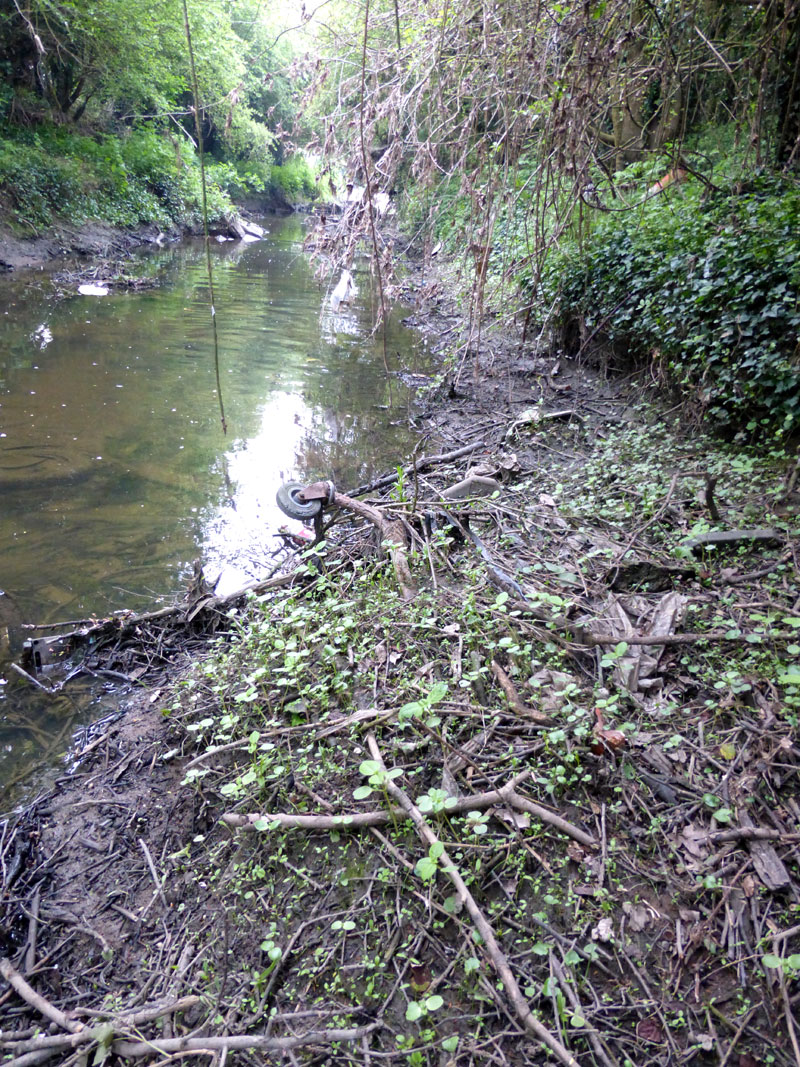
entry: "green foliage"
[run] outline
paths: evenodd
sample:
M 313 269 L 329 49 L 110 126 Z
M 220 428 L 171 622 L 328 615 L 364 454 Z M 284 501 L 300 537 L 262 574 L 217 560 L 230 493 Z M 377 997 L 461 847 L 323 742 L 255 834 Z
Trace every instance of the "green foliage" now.
M 0 190 L 16 209 L 19 220 L 33 229 L 50 222 L 59 205 L 73 201 L 80 201 L 83 195 L 80 168 L 76 160 L 54 157 L 36 138 L 27 142 L 0 141 Z
M 219 163 L 210 165 L 206 170 L 214 181 L 234 199 L 255 195 L 279 202 L 298 203 L 316 197 L 317 189 L 311 167 L 302 155 L 295 155 L 282 165 L 256 160 Z
M 18 220 L 34 231 L 66 216 L 72 220 L 101 219 L 120 226 L 134 226 L 151 221 L 163 227 L 179 224 L 200 224 L 201 194 L 199 166 L 193 152 L 145 127 L 123 138 L 111 135 L 91 137 L 65 127 L 41 126 L 34 131 L 24 131 L 0 141 L 0 189 L 15 208 Z M 208 191 L 210 220 L 227 217 L 234 210 L 228 197 L 212 181 Z
M 607 217 L 581 249 L 575 241 L 548 259 L 540 286 L 543 306 L 554 306 L 561 326 L 580 319 L 587 334 L 611 343 L 614 351 L 638 359 L 651 359 L 719 424 L 738 427 L 752 419 L 779 430 L 792 431 L 800 427 L 800 400 L 797 334 L 800 323 L 800 190 L 795 182 L 761 176 L 745 186 L 708 193 L 692 183 L 678 194 L 652 197 L 636 211 Z
M 35 0 L 0 23 L 0 122 L 4 139 L 0 152 L 0 179 L 15 217 L 28 230 L 47 226 L 59 215 L 100 218 L 119 225 L 153 222 L 162 226 L 199 221 L 200 185 L 193 158 L 195 134 L 182 0 L 169 0 L 143 7 L 128 0 L 101 0 L 89 6 L 72 0 Z M 187 0 L 202 115 L 202 137 L 208 160 L 222 166 L 220 177 L 232 192 L 259 190 L 272 197 L 293 202 L 313 194 L 314 182 L 302 156 L 289 161 L 287 167 L 273 171 L 273 164 L 284 161 L 278 132 L 293 125 L 293 92 L 299 87 L 274 69 L 285 70 L 292 62 L 292 45 L 273 24 L 278 15 L 249 0 Z M 211 219 L 231 213 L 230 201 L 211 186 Z M 17 143 L 32 147 L 30 156 L 17 152 Z

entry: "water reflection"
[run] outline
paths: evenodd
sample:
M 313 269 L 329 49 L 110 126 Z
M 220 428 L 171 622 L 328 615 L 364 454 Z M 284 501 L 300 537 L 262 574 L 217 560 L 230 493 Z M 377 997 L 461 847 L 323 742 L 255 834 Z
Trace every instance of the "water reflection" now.
M 202 243 L 152 250 L 126 266 L 130 274 L 149 274 L 157 285 L 93 298 L 60 292 L 37 274 L 3 283 L 0 299 L 0 565 L 0 637 L 0 715 L 0 779 L 22 747 L 34 752 L 53 731 L 52 709 L 35 709 L 31 730 L 18 726 L 30 706 L 30 691 L 7 670 L 8 648 L 21 644 L 20 619 L 37 622 L 80 618 L 125 606 L 142 609 L 181 593 L 193 560 L 201 555 L 224 591 L 270 569 L 276 527 L 286 521 L 273 503 L 276 485 L 286 477 L 330 477 L 346 489 L 407 456 L 414 438 L 402 414 L 409 398 L 383 368 L 382 340 L 371 332 L 368 277 L 358 279 L 362 302 L 331 312 L 302 252 L 300 219 L 271 223 L 271 236 L 261 243 L 213 246 L 222 385 L 229 431 L 224 438 L 219 422 Z M 392 320 L 388 348 L 405 368 L 421 370 L 415 338 Z

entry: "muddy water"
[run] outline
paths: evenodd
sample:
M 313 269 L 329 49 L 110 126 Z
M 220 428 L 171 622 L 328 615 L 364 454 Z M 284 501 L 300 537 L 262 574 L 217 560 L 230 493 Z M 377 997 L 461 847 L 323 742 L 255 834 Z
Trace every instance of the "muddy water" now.
M 385 372 L 382 341 L 371 333 L 369 278 L 355 274 L 360 291 L 353 306 L 332 312 L 302 250 L 302 219 L 268 220 L 269 235 L 262 243 L 213 245 L 220 370 L 227 434 L 222 433 L 202 241 L 144 253 L 125 264 L 129 273 L 153 278 L 155 287 L 84 297 L 37 274 L 0 281 L 0 591 L 0 786 L 19 776 L 34 759 L 63 750 L 77 719 L 98 715 L 97 696 L 78 689 L 56 699 L 36 692 L 8 667 L 26 634 L 19 623 L 80 619 L 124 607 L 145 611 L 182 593 L 194 559 L 200 558 L 222 593 L 265 574 L 273 564 L 277 527 L 287 521 L 274 504 L 276 487 L 285 478 L 331 477 L 344 490 L 405 458 L 415 438 L 408 418 L 409 393 L 397 375 Z M 390 325 L 387 345 L 392 371 L 425 371 L 423 346 L 394 319 Z

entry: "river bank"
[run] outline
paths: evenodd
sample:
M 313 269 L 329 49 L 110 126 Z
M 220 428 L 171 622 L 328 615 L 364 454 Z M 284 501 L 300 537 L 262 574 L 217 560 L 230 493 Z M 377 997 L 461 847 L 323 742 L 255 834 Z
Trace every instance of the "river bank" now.
M 1 1039 L 10 1063 L 65 1062 L 96 1046 L 119 1058 L 154 1063 L 203 1048 L 218 1062 L 278 1062 L 542 1063 L 545 1045 L 561 1063 L 793 1063 L 794 939 L 798 905 L 797 709 L 800 705 L 796 466 L 784 450 L 723 446 L 663 407 L 651 383 L 568 359 L 543 341 L 523 346 L 515 330 L 487 328 L 477 348 L 446 282 L 418 268 L 405 281 L 414 321 L 443 362 L 440 378 L 417 399 L 420 446 L 391 476 L 355 495 L 404 525 L 413 592 L 403 588 L 370 527 L 339 511 L 320 551 L 301 557 L 288 547 L 273 583 L 226 609 L 194 599 L 159 639 L 177 650 L 173 678 L 143 692 L 123 716 L 86 732 L 56 786 L 2 825 L 3 974 Z M 180 657 L 186 634 L 210 640 L 208 654 Z M 459 459 L 423 462 L 471 446 Z
M 202 235 L 202 227 L 196 224 L 177 226 L 163 230 L 155 223 L 131 228 L 114 226 L 98 220 L 75 223 L 63 221 L 37 236 L 21 237 L 13 232 L 0 215 L 0 272 L 39 268 L 68 256 L 92 257 L 97 260 L 125 256 L 142 245 L 159 245 L 178 240 L 182 237 Z M 293 207 L 285 201 L 254 202 L 243 208 L 248 218 L 252 210 L 259 215 L 292 213 Z M 241 237 L 241 219 L 235 215 L 224 227 L 217 224 L 212 227 L 212 233 L 233 237 Z

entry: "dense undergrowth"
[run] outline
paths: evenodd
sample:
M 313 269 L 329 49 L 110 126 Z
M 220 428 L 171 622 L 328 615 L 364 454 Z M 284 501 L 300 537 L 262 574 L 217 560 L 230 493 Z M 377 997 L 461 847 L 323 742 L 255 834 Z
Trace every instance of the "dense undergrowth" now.
M 41 124 L 34 128 L 8 130 L 0 140 L 0 202 L 6 222 L 22 237 L 41 233 L 59 221 L 84 222 L 97 220 L 124 227 L 154 224 L 162 228 L 202 227 L 202 189 L 198 156 L 185 140 L 142 127 L 122 135 L 81 133 L 69 128 Z M 213 163 L 207 167 L 207 199 L 209 222 L 212 226 L 229 222 L 236 212 L 233 200 L 248 196 L 285 207 L 311 197 L 314 192 L 312 174 L 300 155 L 281 166 L 269 163 Z
M 570 242 L 548 257 L 539 290 L 539 315 L 546 308 L 565 334 L 572 337 L 573 352 L 591 343 L 640 364 L 646 363 L 667 382 L 681 387 L 690 404 L 727 430 L 797 432 L 800 422 L 800 353 L 797 340 L 800 323 L 800 188 L 795 181 L 766 176 L 709 190 L 694 178 L 661 194 L 645 197 L 637 207 L 623 213 L 599 216 L 582 241 Z

